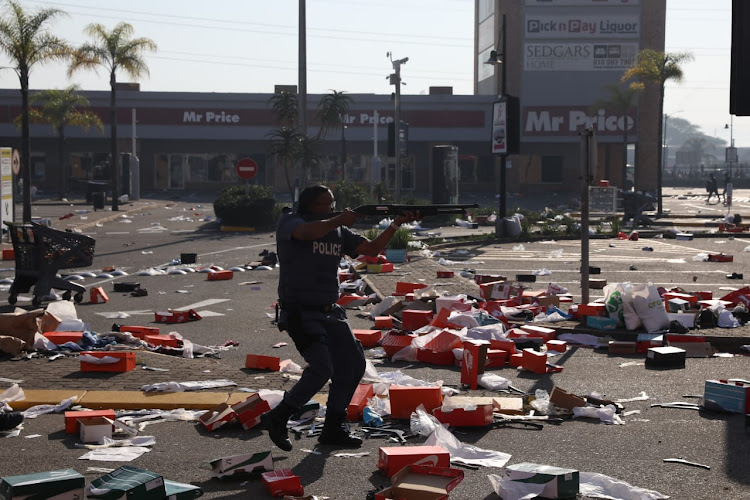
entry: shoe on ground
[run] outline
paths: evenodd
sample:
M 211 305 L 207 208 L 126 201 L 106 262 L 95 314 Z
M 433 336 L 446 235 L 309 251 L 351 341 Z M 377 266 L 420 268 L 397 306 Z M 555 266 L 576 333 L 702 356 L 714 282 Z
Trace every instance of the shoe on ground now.
M 327 445 L 344 448 L 358 448 L 362 446 L 363 440 L 351 434 L 340 425 L 324 425 L 323 430 L 318 438 L 318 442 L 323 445 Z
M 23 422 L 24 418 L 23 414 L 20 412 L 15 411 L 11 412 L 0 413 L 0 432 L 5 431 L 11 430 L 19 425 Z
M 291 451 L 294 447 L 289 439 L 287 425 L 288 416 L 282 416 L 275 412 L 275 410 L 272 410 L 261 415 L 261 422 L 267 431 L 271 440 L 276 446 L 284 451 Z

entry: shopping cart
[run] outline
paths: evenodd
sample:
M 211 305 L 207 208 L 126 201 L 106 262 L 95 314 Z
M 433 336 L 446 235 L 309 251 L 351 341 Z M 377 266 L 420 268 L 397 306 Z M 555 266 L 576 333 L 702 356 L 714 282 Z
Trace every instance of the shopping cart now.
M 15 278 L 10 288 L 8 300 L 9 304 L 15 304 L 19 293 L 26 293 L 34 286 L 32 301 L 33 306 L 39 306 L 52 289 L 67 290 L 62 297 L 66 300 L 70 300 L 72 293 L 77 304 L 82 301 L 85 287 L 58 277 L 57 273 L 59 269 L 86 267 L 92 264 L 94 254 L 95 240 L 88 236 L 56 230 L 41 224 L 35 223 L 16 224 L 5 221 L 13 244 L 16 266 Z

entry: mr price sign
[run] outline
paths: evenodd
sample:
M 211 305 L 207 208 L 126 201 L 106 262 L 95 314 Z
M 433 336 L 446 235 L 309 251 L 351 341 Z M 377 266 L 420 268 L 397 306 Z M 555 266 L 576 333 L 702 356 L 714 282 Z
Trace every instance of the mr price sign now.
M 253 179 L 256 175 L 258 171 L 258 167 L 256 162 L 249 158 L 243 158 L 237 162 L 236 166 L 236 170 L 238 175 L 241 179 L 248 180 Z

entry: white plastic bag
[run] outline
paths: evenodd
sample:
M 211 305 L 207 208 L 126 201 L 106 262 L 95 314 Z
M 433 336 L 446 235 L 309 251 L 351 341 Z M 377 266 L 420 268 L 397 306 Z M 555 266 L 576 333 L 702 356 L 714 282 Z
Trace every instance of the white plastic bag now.
M 661 297 L 657 289 L 652 283 L 635 285 L 629 290 L 633 300 L 633 306 L 647 332 L 651 333 L 661 331 L 669 328 L 669 319 Z

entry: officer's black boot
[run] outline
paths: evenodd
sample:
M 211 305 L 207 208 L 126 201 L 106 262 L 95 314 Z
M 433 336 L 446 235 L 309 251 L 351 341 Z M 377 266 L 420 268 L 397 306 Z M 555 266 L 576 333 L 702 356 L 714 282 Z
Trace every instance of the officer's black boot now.
M 323 429 L 318 439 L 319 444 L 329 445 L 347 448 L 359 448 L 363 443 L 362 439 L 352 435 L 342 427 L 345 419 L 345 414 L 326 414 Z
M 283 401 L 272 410 L 262 415 L 261 416 L 261 421 L 268 432 L 270 438 L 276 446 L 285 451 L 291 451 L 293 447 L 288 435 L 287 424 L 288 419 L 296 410 L 292 407 Z
M 5 431 L 10 430 L 16 427 L 22 423 L 24 419 L 23 413 L 15 411 L 11 412 L 0 412 L 0 431 Z

